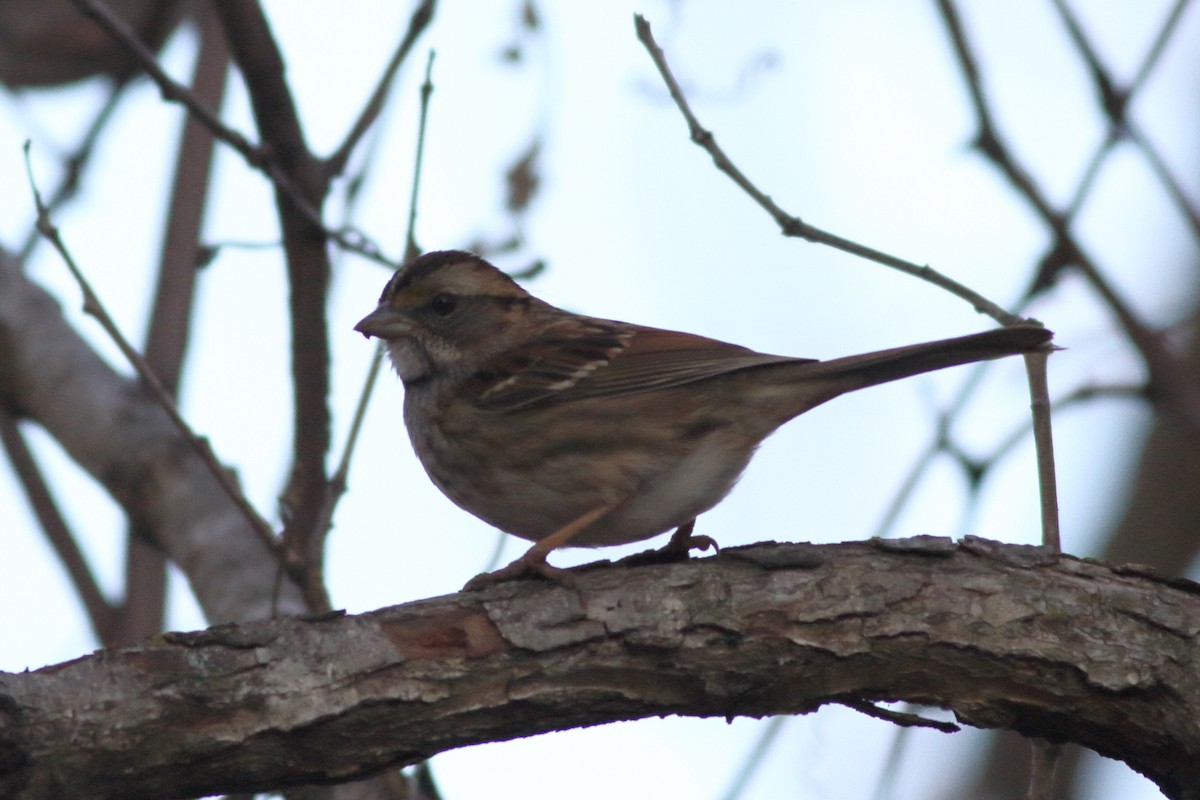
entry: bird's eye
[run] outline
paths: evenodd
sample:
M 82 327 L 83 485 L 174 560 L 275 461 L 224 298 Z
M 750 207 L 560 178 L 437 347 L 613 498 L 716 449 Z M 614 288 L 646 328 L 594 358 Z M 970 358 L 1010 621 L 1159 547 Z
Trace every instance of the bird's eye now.
M 443 292 L 434 296 L 430 303 L 430 307 L 436 315 L 444 317 L 450 315 L 456 310 L 457 304 L 457 298 L 449 293 Z

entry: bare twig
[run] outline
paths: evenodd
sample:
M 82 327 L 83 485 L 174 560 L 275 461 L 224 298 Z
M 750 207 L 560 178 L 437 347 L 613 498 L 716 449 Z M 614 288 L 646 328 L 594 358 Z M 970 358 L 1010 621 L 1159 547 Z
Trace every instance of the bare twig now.
M 1028 800 L 1052 800 L 1056 796 L 1054 790 L 1055 772 L 1063 750 L 1063 744 L 1050 742 L 1042 739 L 1034 739 L 1030 741 L 1032 752 L 1032 766 L 1028 796 Z
M 1129 87 L 1119 88 L 1085 33 L 1077 16 L 1064 0 L 1053 0 L 1053 4 L 1067 30 L 1069 37 L 1086 64 L 1095 86 L 1099 104 L 1109 121 L 1110 133 L 1097 151 L 1092 163 L 1097 164 L 1105 158 L 1122 135 L 1127 136 L 1143 154 L 1152 172 L 1165 189 L 1196 237 L 1200 238 L 1200 212 L 1194 207 L 1180 183 L 1167 166 L 1164 159 L 1135 120 L 1127 115 L 1130 103 L 1162 54 L 1166 43 L 1175 31 L 1187 0 L 1177 0 L 1155 39 Z M 1078 209 L 1079 204 L 1071 204 L 1072 212 Z
M 45 535 L 67 573 L 82 602 L 98 642 L 110 644 L 116 624 L 116 609 L 104 596 L 73 534 L 59 510 L 35 458 L 13 418 L 0 403 L 0 440 Z
M 430 50 L 428 57 L 424 81 L 420 91 L 420 106 L 413 180 L 410 196 L 410 205 L 406 231 L 404 261 L 408 262 L 416 258 L 420 253 L 415 236 L 415 224 L 417 215 L 420 181 L 423 169 L 423 162 L 429 103 L 433 88 L 431 75 L 436 51 Z
M 777 739 L 787 721 L 792 718 L 784 715 L 778 715 L 772 717 L 762 729 L 756 742 L 750 753 L 744 760 L 737 774 L 725 793 L 721 796 L 722 800 L 738 800 L 743 794 L 750 780 Z
M 103 105 L 94 117 L 81 141 L 71 154 L 63 160 L 63 174 L 60 182 L 50 195 L 47 206 L 52 213 L 77 194 L 82 178 L 90 162 L 100 135 L 104 131 L 128 85 L 128 81 L 123 81 L 113 87 Z M 41 241 L 41 236 L 35 225 L 28 233 L 21 247 L 19 260 L 27 264 L 37 242 Z
M 1028 172 L 1017 162 L 1011 151 L 1000 138 L 982 89 L 982 79 L 956 9 L 950 0 L 937 0 L 941 16 L 947 28 L 967 86 L 978 124 L 977 145 L 1034 209 L 1052 234 L 1052 246 L 1044 260 L 1043 273 L 1073 263 L 1111 310 L 1130 341 L 1142 354 L 1159 397 L 1173 406 L 1195 430 L 1200 431 L 1200 387 L 1165 346 L 1161 337 L 1142 322 L 1112 284 L 1107 281 L 1096 263 L 1070 233 L 1068 216 L 1054 209 Z M 1039 277 L 1034 282 L 1031 291 L 1044 284 L 1045 278 Z
M 785 235 L 801 237 L 820 244 L 825 244 L 893 268 L 934 284 L 969 302 L 979 313 L 985 313 L 1005 326 L 1031 322 L 1011 313 L 969 288 L 927 266 L 920 266 L 816 228 L 785 212 L 742 173 L 717 144 L 711 132 L 703 128 L 692 111 L 671 71 L 662 51 L 654 40 L 647 19 L 635 14 L 635 25 L 639 39 L 650 54 L 674 101 L 687 122 L 692 140 L 710 154 L 717 168 L 726 174 L 744 191 L 773 217 Z M 1057 505 L 1053 475 L 1053 451 L 1050 439 L 1049 402 L 1045 401 L 1044 360 L 1043 354 L 1039 400 L 1033 403 L 1035 436 L 1039 455 L 1040 484 L 1045 535 L 1057 542 Z M 1031 391 L 1038 391 L 1031 382 Z
M 436 8 L 436 0 L 422 0 L 410 18 L 408 30 L 397 48 L 371 96 L 343 142 L 333 154 L 326 159 L 324 166 L 329 176 L 340 175 L 354 150 L 363 136 L 373 125 L 384 107 L 385 101 L 400 67 L 405 61 L 417 39 L 422 35 L 432 19 Z
M 773 217 L 785 235 L 802 237 L 816 243 L 825 244 L 899 270 L 932 283 L 971 303 L 977 311 L 987 314 L 1002 324 L 1009 325 L 1034 322 L 1011 313 L 974 291 L 927 266 L 919 266 L 816 228 L 785 212 L 743 174 L 717 144 L 713 135 L 702 127 L 686 100 L 666 61 L 665 56 L 653 38 L 649 23 L 640 15 L 635 15 L 635 25 L 639 39 L 651 56 L 674 101 L 687 122 L 692 140 L 710 154 L 717 168 L 726 174 L 744 191 Z M 1039 431 L 1038 438 L 1039 462 L 1043 469 L 1053 470 L 1052 447 L 1047 437 L 1050 429 L 1049 419 L 1035 420 L 1035 430 Z M 1043 503 L 1056 509 L 1056 503 L 1051 501 L 1055 483 L 1042 481 L 1041 488 Z M 1049 402 L 1034 402 L 1034 417 L 1049 414 Z M 1058 515 L 1044 512 L 1044 522 Z M 1057 538 L 1057 521 L 1052 528 Z
M 81 11 L 95 21 L 132 55 L 158 87 L 164 100 L 181 104 L 219 140 L 229 145 L 253 168 L 263 173 L 306 219 L 326 237 L 343 249 L 392 268 L 400 266 L 396 261 L 385 256 L 377 245 L 364 233 L 358 230 L 332 229 L 325 225 L 318 210 L 307 200 L 299 185 L 278 165 L 278 148 L 254 145 L 240 132 L 227 126 L 188 89 L 175 81 L 164 71 L 152 52 L 144 45 L 132 30 L 99 0 L 72 0 Z M 226 3 L 213 4 L 213 9 L 220 10 Z
M 198 119 L 221 140 L 231 145 L 251 164 L 261 169 L 268 163 L 268 153 L 248 141 L 241 133 L 227 126 L 189 90 L 171 79 L 162 68 L 153 52 L 143 44 L 136 32 L 99 0 L 72 0 L 81 13 L 93 20 L 127 51 L 157 84 L 164 99 L 184 105 L 193 116 Z
M 955 733 L 961 730 L 960 726 L 955 723 L 932 720 L 914 714 L 887 709 L 868 702 L 849 699 L 838 700 L 839 704 L 868 716 L 887 721 L 902 727 L 921 727 L 928 728 L 945 733 Z
M 638 38 L 652 58 L 672 98 L 687 122 L 691 140 L 709 153 L 718 169 L 723 172 L 773 218 L 785 236 L 804 238 L 812 242 L 826 245 L 900 271 L 940 287 L 971 304 L 980 313 L 984 313 L 1003 325 L 1038 324 L 1009 312 L 973 290 L 926 265 L 919 265 L 812 226 L 785 211 L 744 175 L 717 144 L 712 133 L 702 127 L 689 105 L 671 71 L 663 52 L 654 39 L 648 22 L 642 15 L 635 15 L 635 25 Z
M 287 273 L 293 415 L 291 472 L 281 497 L 284 547 L 304 565 L 301 582 L 310 611 L 329 611 L 329 601 L 323 578 L 324 539 L 320 532 L 321 515 L 330 491 L 325 467 L 330 444 L 329 376 L 329 345 L 327 307 L 330 266 L 320 215 L 330 185 L 318 161 L 309 151 L 291 88 L 287 81 L 282 54 L 261 6 L 254 0 L 228 0 L 211 6 L 221 21 L 233 58 L 244 78 L 258 131 L 273 154 L 273 164 L 293 183 L 303 206 L 317 210 L 315 223 L 294 200 L 294 195 L 277 187 L 275 207 L 283 237 Z
M 29 157 L 29 142 L 25 146 L 27 171 L 38 214 L 38 229 L 59 253 L 82 291 L 84 299 L 83 310 L 97 320 L 137 373 L 143 385 L 167 414 L 181 435 L 198 455 L 226 494 L 270 550 L 279 553 L 279 542 L 270 526 L 251 505 L 226 469 L 219 463 L 207 441 L 192 431 L 168 393 L 141 356 L 121 333 L 69 252 L 42 199 L 33 177 Z
M 1051 421 L 1051 409 L 1048 395 L 1047 372 L 1048 352 L 1026 353 L 1024 357 L 1028 375 L 1033 425 L 1033 430 L 1037 459 L 1042 525 L 1043 545 L 1056 551 L 1061 550 L 1054 455 Z
M 367 408 L 383 363 L 384 347 L 380 342 L 376 347 L 352 421 L 346 444 L 337 469 L 331 477 L 329 499 L 323 515 L 323 530 L 328 530 L 336 505 L 347 489 L 349 470 Z M 420 177 L 423 170 L 423 157 L 429 105 L 433 89 L 431 74 L 435 53 L 431 50 L 428 57 L 425 78 L 420 91 L 420 109 L 412 188 L 406 236 L 406 260 L 417 256 L 414 232 L 419 192 Z

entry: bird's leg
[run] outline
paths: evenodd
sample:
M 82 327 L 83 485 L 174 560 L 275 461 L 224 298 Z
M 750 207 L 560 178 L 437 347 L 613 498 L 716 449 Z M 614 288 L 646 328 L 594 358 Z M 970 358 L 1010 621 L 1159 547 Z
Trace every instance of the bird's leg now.
M 707 535 L 692 535 L 697 519 L 693 518 L 676 529 L 667 544 L 658 551 L 665 556 L 676 556 L 681 560 L 686 559 L 692 549 L 706 551 L 711 548 L 715 553 L 720 549 L 715 540 Z
M 592 509 L 544 538 L 538 541 L 521 556 L 506 566 L 492 572 L 479 574 L 470 580 L 464 587 L 465 591 L 479 590 L 500 582 L 510 580 L 530 574 L 538 574 L 568 588 L 574 587 L 574 578 L 567 570 L 555 567 L 547 563 L 546 559 L 551 551 L 566 544 L 578 533 L 610 511 L 612 506 L 606 505 Z
M 693 518 L 676 529 L 667 543 L 661 548 L 650 550 L 624 558 L 619 563 L 625 565 L 641 565 L 676 562 L 686 560 L 693 549 L 704 551 L 710 549 L 720 551 L 714 538 L 704 535 L 693 535 L 696 520 Z

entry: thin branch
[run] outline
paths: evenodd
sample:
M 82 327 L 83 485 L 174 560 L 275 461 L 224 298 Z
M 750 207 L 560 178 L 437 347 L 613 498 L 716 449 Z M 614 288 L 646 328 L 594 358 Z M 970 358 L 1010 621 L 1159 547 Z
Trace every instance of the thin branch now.
M 1100 159 L 1109 152 L 1122 134 L 1127 135 L 1145 157 L 1152 172 L 1163 186 L 1196 237 L 1200 239 L 1200 213 L 1192 204 L 1182 186 L 1166 165 L 1165 161 L 1135 120 L 1128 118 L 1128 110 L 1133 97 L 1157 62 L 1168 40 L 1175 30 L 1186 0 L 1176 3 L 1137 72 L 1134 81 L 1129 88 L 1122 89 L 1118 87 L 1085 33 L 1081 22 L 1064 0 L 1053 0 L 1053 4 L 1068 33 L 1070 39 L 1086 64 L 1095 86 L 1099 104 L 1109 121 L 1110 133 L 1098 151 Z M 1071 209 L 1077 209 L 1079 205 L 1073 204 Z
M 1055 551 L 1061 551 L 1056 476 L 1051 420 L 1051 406 L 1049 401 L 1047 376 L 1048 352 L 1035 352 L 1024 355 L 1028 376 L 1032 415 L 1034 441 L 1036 450 L 1042 522 L 1042 544 Z
M 171 79 L 159 64 L 155 55 L 129 26 L 109 9 L 107 5 L 99 0 L 72 0 L 76 7 L 86 16 L 95 22 L 136 60 L 158 86 L 164 100 L 183 104 L 193 116 L 199 120 L 220 139 L 233 147 L 253 166 L 263 170 L 269 160 L 268 155 L 263 149 L 252 144 L 239 132 L 227 126 L 189 90 Z
M 1192 203 L 1181 183 L 1170 170 L 1164 159 L 1149 139 L 1147 135 L 1135 121 L 1130 120 L 1127 124 L 1129 138 L 1141 151 L 1148 164 L 1151 171 L 1163 186 L 1192 231 L 1194 237 L 1200 241 L 1200 212 Z
M 83 310 L 97 320 L 137 373 L 143 385 L 167 414 L 178 431 L 200 458 L 225 493 L 239 510 L 250 526 L 271 551 L 279 554 L 279 542 L 270 526 L 251 505 L 234 481 L 230 473 L 218 461 L 206 439 L 196 434 L 183 418 L 173 400 L 141 356 L 121 333 L 69 252 L 50 216 L 34 180 L 29 159 L 30 144 L 25 142 L 26 168 L 38 215 L 38 229 L 61 256 L 83 293 Z
M 210 186 L 210 171 L 216 138 L 194 116 L 184 115 L 158 272 L 143 355 L 150 370 L 156 375 L 172 398 L 178 398 L 183 360 L 190 336 L 195 295 L 196 257 Z M 125 596 L 120 609 L 118 643 L 131 644 L 162 630 L 165 617 L 167 556 L 141 521 L 130 520 L 126 545 Z M 210 8 L 197 8 L 196 19 L 199 31 L 198 52 L 192 71 L 191 88 L 206 107 L 220 108 L 227 80 L 230 56 Z
M 673 99 L 687 122 L 692 140 L 710 154 L 717 168 L 726 174 L 777 221 L 785 235 L 802 237 L 816 243 L 825 244 L 899 270 L 932 283 L 971 303 L 975 309 L 1006 325 L 1029 322 L 1009 312 L 965 286 L 926 266 L 922 267 L 813 227 L 784 211 L 744 176 L 717 144 L 713 135 L 702 127 L 686 100 L 666 61 L 664 53 L 654 40 L 647 19 L 635 14 L 635 25 L 639 39 L 651 56 Z M 1036 401 L 1033 406 L 1042 479 L 1039 483 L 1043 506 L 1043 520 L 1047 537 L 1052 536 L 1057 542 L 1057 505 L 1053 475 L 1052 447 L 1048 437 L 1050 428 L 1048 401 Z M 1044 360 L 1040 397 L 1045 400 Z M 1039 392 L 1031 383 L 1031 391 Z
M 420 181 L 423 171 L 423 163 L 427 126 L 427 118 L 430 100 L 434 88 L 431 77 L 435 55 L 435 51 L 431 49 L 428 56 L 424 81 L 421 87 L 417 142 L 414 163 L 414 175 L 411 190 L 409 212 L 406 230 L 404 261 L 408 262 L 416 258 L 420 253 L 415 236 L 415 227 L 417 215 Z
M 1015 189 L 1036 211 L 1053 235 L 1052 246 L 1045 260 L 1046 266 L 1057 267 L 1069 263 L 1075 265 L 1113 313 L 1130 341 L 1143 357 L 1159 395 L 1182 415 L 1193 429 L 1200 431 L 1200 386 L 1165 346 L 1161 336 L 1143 323 L 1111 284 L 1105 279 L 1096 263 L 1070 233 L 1068 217 L 1053 208 L 1033 179 L 1016 160 L 999 136 L 983 93 L 981 76 L 956 9 L 950 0 L 936 0 L 958 59 L 978 123 L 977 146 L 1013 185 Z M 1039 279 L 1034 281 L 1031 291 L 1045 282 Z
M 51 194 L 47 205 L 52 213 L 75 196 L 79 189 L 80 183 L 93 155 L 101 134 L 110 120 L 129 82 L 125 80 L 114 86 L 100 109 L 90 124 L 82 140 L 71 155 L 64 159 L 63 174 L 61 181 Z M 28 263 L 37 242 L 41 241 L 41 236 L 35 225 L 28 233 L 20 249 L 19 259 L 24 263 Z
M 381 341 L 376 346 L 352 421 L 346 444 L 338 466 L 330 480 L 330 490 L 326 507 L 323 511 L 320 530 L 325 531 L 329 529 L 336 506 L 346 491 L 350 466 L 367 408 L 383 364 L 384 347 Z M 429 105 L 433 89 L 431 74 L 435 53 L 431 50 L 428 57 L 425 78 L 420 91 L 420 106 L 414 167 L 406 241 L 406 260 L 416 257 L 415 230 L 420 179 L 423 169 L 423 158 Z
M 326 465 L 331 440 L 329 399 L 330 365 L 327 307 L 331 265 L 321 222 L 314 223 L 294 201 L 292 195 L 277 188 L 275 205 L 283 239 L 288 284 L 289 338 L 293 410 L 291 471 L 281 498 L 284 547 L 303 564 L 302 586 L 311 612 L 328 611 L 330 605 L 323 575 L 324 539 L 319 523 L 330 492 Z M 234 60 L 244 78 L 257 127 L 265 144 L 272 150 L 274 164 L 294 184 L 304 205 L 316 210 L 318 218 L 329 191 L 329 180 L 308 148 L 293 93 L 288 82 L 282 53 L 260 4 L 254 0 L 226 0 L 211 7 L 219 17 Z
M 712 133 L 703 128 L 690 107 L 670 69 L 663 52 L 654 39 L 648 21 L 638 13 L 634 18 L 638 38 L 652 58 L 672 98 L 687 122 L 691 140 L 709 153 L 718 169 L 723 172 L 773 218 L 785 236 L 798 237 L 819 244 L 823 244 L 897 270 L 933 284 L 970 303 L 976 311 L 987 315 L 1003 325 L 1036 324 L 1011 313 L 973 290 L 926 265 L 919 265 L 812 226 L 786 212 L 744 175 L 717 144 Z
M 1182 15 L 1191 0 L 1177 0 L 1166 18 L 1130 84 L 1130 94 L 1137 92 L 1147 80 L 1157 65 L 1166 45 L 1177 30 Z
M 116 623 L 116 608 L 106 599 L 73 534 L 61 513 L 46 481 L 15 420 L 0 403 L 0 441 L 47 539 L 67 573 L 85 608 L 94 633 L 98 641 L 105 644 L 111 643 Z
M 758 769 L 767 754 L 776 741 L 790 717 L 781 715 L 772 717 L 762 729 L 756 742 L 750 753 L 745 759 L 737 774 L 725 793 L 721 796 L 722 800 L 740 800 L 750 780 Z
M 377 245 L 362 231 L 347 229 L 332 229 L 326 226 L 320 214 L 306 198 L 297 183 L 283 171 L 277 162 L 278 150 L 253 144 L 240 132 L 227 126 L 186 87 L 174 81 L 163 69 L 151 51 L 142 43 L 135 33 L 100 0 L 72 0 L 82 12 L 97 23 L 132 55 L 158 87 L 164 100 L 181 104 L 219 140 L 232 147 L 251 167 L 265 175 L 279 191 L 283 193 L 305 219 L 343 249 L 394 269 L 400 266 L 396 261 L 385 256 Z M 213 9 L 221 10 L 227 3 L 214 4 Z
M 407 32 L 397 48 L 371 96 L 343 142 L 332 155 L 326 159 L 324 166 L 328 176 L 340 175 L 358 143 L 375 122 L 382 110 L 400 66 L 404 63 L 416 41 L 425 31 L 435 14 L 436 0 L 422 0 L 411 16 Z
M 956 733 L 961 730 L 960 726 L 954 723 L 928 719 L 918 715 L 884 708 L 869 702 L 853 700 L 838 700 L 839 704 L 868 716 L 893 723 L 901 727 L 923 727 L 946 733 Z
M 1063 751 L 1063 744 L 1040 739 L 1032 739 L 1030 743 L 1032 751 L 1032 764 L 1028 800 L 1053 800 L 1056 796 L 1054 789 L 1055 773 Z

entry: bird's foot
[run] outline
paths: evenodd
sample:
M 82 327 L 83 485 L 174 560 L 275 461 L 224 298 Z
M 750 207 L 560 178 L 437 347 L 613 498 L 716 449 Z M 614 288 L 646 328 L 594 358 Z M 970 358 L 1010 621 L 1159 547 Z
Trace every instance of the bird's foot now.
M 464 591 L 478 591 L 497 584 L 533 575 L 539 575 L 566 588 L 574 588 L 576 584 L 574 575 L 567 570 L 550 565 L 546 560 L 546 553 L 535 553 L 531 550 L 504 567 L 490 572 L 480 574 L 474 577 L 463 587 Z
M 661 548 L 650 550 L 624 558 L 619 563 L 626 565 L 643 565 L 680 562 L 688 558 L 691 550 L 706 551 L 711 548 L 715 552 L 719 552 L 719 547 L 713 538 L 705 535 L 693 535 L 695 520 L 691 520 L 677 528 L 667 543 Z

